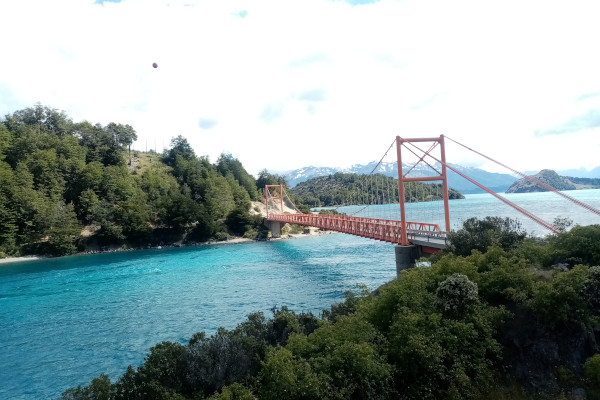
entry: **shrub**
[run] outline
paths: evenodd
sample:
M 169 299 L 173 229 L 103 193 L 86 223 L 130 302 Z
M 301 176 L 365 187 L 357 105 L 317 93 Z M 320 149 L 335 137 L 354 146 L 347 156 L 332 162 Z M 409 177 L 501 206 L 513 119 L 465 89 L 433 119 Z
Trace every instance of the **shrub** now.
M 576 226 L 568 232 L 557 235 L 551 239 L 550 243 L 554 251 L 556 261 L 563 262 L 567 262 L 572 265 L 583 264 L 590 266 L 595 265 L 600 265 L 600 225 L 592 225 L 588 226 Z
M 226 386 L 222 388 L 221 393 L 214 394 L 214 395 L 208 398 L 208 400 L 255 400 L 256 398 L 251 391 L 240 383 L 233 383 L 232 385 Z
M 547 326 L 551 328 L 555 328 L 564 324 L 574 324 L 585 325 L 589 323 L 591 315 L 584 299 L 580 294 L 588 275 L 588 267 L 582 265 L 578 265 L 570 271 L 564 272 L 556 270 L 550 282 L 538 282 L 534 292 L 532 303 L 533 309 L 536 313 Z
M 471 218 L 465 221 L 461 230 L 449 233 L 449 239 L 451 243 L 453 252 L 458 255 L 467 256 L 471 254 L 472 250 L 478 250 L 481 252 L 485 252 L 489 246 L 495 245 L 507 251 L 517 248 L 524 240 L 527 235 L 518 221 L 509 218 L 493 217 L 487 217 L 483 219 Z
M 590 308 L 596 315 L 600 316 L 600 266 L 597 266 L 590 268 L 588 276 L 583 284 L 582 288 L 580 293 Z
M 252 229 L 247 231 L 243 234 L 243 238 L 250 239 L 254 239 L 256 238 L 258 234 L 257 230 Z
M 229 239 L 229 235 L 225 232 L 217 232 L 215 235 L 215 239 L 218 241 L 224 241 Z
M 585 362 L 584 366 L 585 370 L 585 374 L 588 385 L 588 398 L 592 400 L 596 400 L 600 399 L 600 354 L 596 354 Z
M 460 319 L 465 316 L 473 304 L 478 303 L 478 289 L 477 284 L 473 283 L 466 275 L 455 273 L 439 284 L 436 293 L 436 303 L 441 310 L 443 314 L 452 318 Z

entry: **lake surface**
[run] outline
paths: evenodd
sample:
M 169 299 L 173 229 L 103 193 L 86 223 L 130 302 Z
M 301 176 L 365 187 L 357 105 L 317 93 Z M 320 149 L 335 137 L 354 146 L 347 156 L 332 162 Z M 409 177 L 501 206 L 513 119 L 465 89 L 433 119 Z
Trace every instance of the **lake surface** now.
M 262 311 L 269 317 L 271 307 L 287 306 L 294 311 L 311 311 L 316 313 L 344 299 L 344 291 L 356 289 L 356 283 L 364 283 L 373 289 L 395 277 L 394 245 L 342 234 L 331 234 L 278 241 L 206 246 L 79 256 L 0 265 L 0 399 L 35 399 L 58 398 L 66 388 L 87 384 L 100 373 L 108 373 L 113 383 L 130 365 L 139 366 L 152 345 L 166 340 L 185 343 L 196 331 L 214 333 L 218 327 L 233 328 L 251 312 Z M 556 216 L 567 217 L 582 225 L 600 224 L 600 217 L 550 193 L 508 194 L 509 199 L 551 223 Z M 534 223 L 523 219 L 514 211 L 489 195 L 478 194 L 450 202 L 451 216 L 455 228 L 470 216 L 506 216 L 521 219 L 525 228 L 538 234 L 547 234 Z M 441 202 L 407 206 L 407 220 L 440 223 Z M 600 190 L 568 191 L 567 194 L 600 209 Z M 374 207 L 371 216 L 397 213 L 397 205 Z

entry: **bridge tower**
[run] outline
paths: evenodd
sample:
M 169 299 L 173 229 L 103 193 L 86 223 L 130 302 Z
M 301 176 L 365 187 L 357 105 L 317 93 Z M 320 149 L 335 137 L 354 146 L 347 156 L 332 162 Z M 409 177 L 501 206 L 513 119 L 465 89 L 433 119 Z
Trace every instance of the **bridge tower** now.
M 406 138 L 396 137 L 398 178 L 400 211 L 401 221 L 401 239 L 400 244 L 395 246 L 396 264 L 398 276 L 402 270 L 412 267 L 417 259 L 424 253 L 432 252 L 437 250 L 429 247 L 425 244 L 419 244 L 417 240 L 409 241 L 408 235 L 405 206 L 405 183 L 412 182 L 442 181 L 445 227 L 446 232 L 450 232 L 449 204 L 445 151 L 444 135 L 441 135 L 437 138 Z M 426 164 L 438 175 L 422 177 L 407 177 L 408 173 L 418 164 L 422 162 Z M 403 172 L 402 157 L 402 152 L 403 148 L 418 157 L 418 162 L 414 165 L 405 173 Z M 439 145 L 441 165 L 439 171 L 426 160 Z M 432 143 L 427 151 L 421 149 L 413 143 Z M 429 158 L 437 159 L 434 156 Z
M 270 232 L 271 232 L 272 236 L 276 238 L 281 237 L 281 231 L 284 224 L 280 222 L 274 221 L 269 220 L 269 204 L 273 202 L 275 206 L 279 203 L 280 210 L 282 215 L 284 213 L 283 202 L 283 185 L 265 185 L 265 196 L 266 216 L 265 223 Z M 270 188 L 275 188 L 279 189 L 279 196 L 273 196 L 271 193 Z

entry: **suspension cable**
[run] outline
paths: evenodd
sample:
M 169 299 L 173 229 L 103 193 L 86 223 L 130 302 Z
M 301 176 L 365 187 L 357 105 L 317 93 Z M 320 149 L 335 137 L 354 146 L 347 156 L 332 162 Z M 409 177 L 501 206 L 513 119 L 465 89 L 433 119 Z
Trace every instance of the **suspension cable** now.
M 500 200 L 506 204 L 512 207 L 523 214 L 544 227 L 554 233 L 558 233 L 558 231 L 552 226 L 547 223 L 528 211 L 507 199 L 503 197 L 459 171 L 455 168 L 443 162 L 430 154 L 429 156 L 438 162 L 442 165 L 444 165 L 456 173 Z M 423 152 L 424 151 L 412 143 L 408 142 L 411 146 L 415 147 L 419 151 Z
M 571 197 L 535 178 L 513 169 L 500 162 L 493 159 L 481 153 L 458 142 L 447 136 L 444 137 L 459 145 L 489 160 L 495 163 L 508 169 L 514 173 L 519 175 L 527 180 L 540 186 L 559 195 L 568 200 L 600 216 L 600 210 Z

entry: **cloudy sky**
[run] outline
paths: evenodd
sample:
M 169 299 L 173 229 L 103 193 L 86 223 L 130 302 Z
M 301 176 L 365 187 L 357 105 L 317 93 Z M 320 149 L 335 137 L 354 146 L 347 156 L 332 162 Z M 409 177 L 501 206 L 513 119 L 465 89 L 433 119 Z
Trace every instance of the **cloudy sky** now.
M 74 120 L 105 124 L 112 122 L 131 124 L 140 135 L 134 148 L 162 150 L 174 136 L 184 135 L 199 155 L 208 155 L 213 162 L 222 151 L 234 154 L 252 174 L 264 169 L 283 171 L 310 165 L 346 167 L 379 159 L 396 136 L 415 137 L 446 135 L 520 170 L 590 168 L 600 165 L 600 23 L 600 4 L 597 0 L 581 1 L 345 0 L 1 0 L 0 116 L 39 103 L 64 111 Z M 485 161 L 449 144 L 446 157 L 450 162 L 493 169 Z

